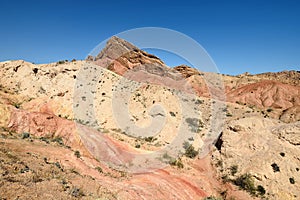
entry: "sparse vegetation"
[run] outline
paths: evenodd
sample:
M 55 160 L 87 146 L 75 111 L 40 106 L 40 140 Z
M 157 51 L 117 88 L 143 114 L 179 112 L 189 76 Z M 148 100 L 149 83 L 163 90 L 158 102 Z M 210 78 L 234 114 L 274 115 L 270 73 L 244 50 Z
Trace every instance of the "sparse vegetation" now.
M 173 166 L 177 166 L 179 168 L 183 168 L 184 166 L 181 159 L 180 158 L 176 159 L 175 158 L 171 158 L 169 162 L 169 164 Z
M 54 164 L 57 168 L 62 169 L 62 168 L 59 162 L 55 162 Z
M 75 168 L 71 168 L 70 171 L 72 173 L 77 174 L 75 175 L 80 175 L 80 174 Z
M 100 173 L 104 173 L 103 172 L 102 168 L 98 166 L 99 167 L 94 168 Z
M 33 68 L 34 75 L 35 74 L 39 73 L 38 72 L 38 68 Z
M 279 154 L 283 157 L 286 155 L 284 154 L 286 153 L 282 152 Z
M 186 118 L 185 120 L 187 124 L 188 124 L 191 131 L 196 133 L 201 131 L 201 128 L 205 127 L 204 126 L 203 122 L 200 119 L 196 118 Z
M 63 60 L 59 61 L 58 60 L 57 64 L 64 64 L 66 62 Z
M 21 103 L 19 103 L 15 102 L 14 104 L 13 102 L 13 106 L 18 109 L 21 108 Z
M 185 151 L 184 155 L 187 157 L 191 158 L 195 158 L 198 154 L 199 152 L 194 149 L 193 145 L 186 141 L 183 143 L 183 149 L 184 147 Z
M 270 166 L 272 166 L 274 172 L 280 172 L 280 170 L 279 166 L 275 163 L 274 163 Z
M 179 158 L 177 159 L 171 156 L 166 152 L 162 155 L 164 156 L 162 157 L 166 162 L 167 163 L 173 166 L 177 166 L 179 168 L 183 168 L 184 166 L 182 162 L 181 158 Z
M 82 157 L 81 156 L 80 152 L 77 150 L 74 152 L 74 155 L 78 158 Z
M 90 122 L 85 122 L 84 120 L 80 119 L 73 119 L 78 123 L 84 125 L 88 124 Z M 60 115 L 59 117 L 61 117 Z
M 250 105 L 248 106 L 250 109 L 254 109 L 255 107 L 255 105 Z
M 20 173 L 25 173 L 30 171 L 30 168 L 26 165 L 25 167 L 20 170 Z
M 259 185 L 257 186 L 257 190 L 260 196 L 261 194 L 261 196 L 265 195 L 266 192 L 263 186 Z
M 264 74 L 257 77 L 231 77 L 224 75 L 224 84 L 226 91 L 231 92 L 221 105 L 222 98 L 206 98 L 206 87 L 202 82 L 202 78 L 196 76 L 188 79 L 197 91 L 196 95 L 185 95 L 185 90 L 166 87 L 162 84 L 154 85 L 149 83 L 141 84 L 130 80 L 127 85 L 117 84 L 123 77 L 105 69 L 98 73 L 97 67 L 91 64 L 85 65 L 85 61 L 70 63 L 64 59 L 55 63 L 34 66 L 24 61 L 4 62 L 2 71 L 5 76 L 0 87 L 2 98 L 0 109 L 4 116 L 0 136 L 0 173 L 2 177 L 0 197 L 10 199 L 2 195 L 12 188 L 22 188 L 15 191 L 16 195 L 27 192 L 32 196 L 36 189 L 37 194 L 53 192 L 53 196 L 65 199 L 85 197 L 90 199 L 104 198 L 103 193 L 114 191 L 117 197 L 122 186 L 119 178 L 127 176 L 125 182 L 134 184 L 146 180 L 145 184 L 140 184 L 142 190 L 150 194 L 161 186 L 153 183 L 158 176 L 166 181 L 166 188 L 157 193 L 156 199 L 164 199 L 173 188 L 175 198 L 184 190 L 195 198 L 209 200 L 231 199 L 230 195 L 243 196 L 246 191 L 253 195 L 259 196 L 263 199 L 276 198 L 279 191 L 294 198 L 298 198 L 299 171 L 298 140 L 294 135 L 294 122 L 298 120 L 297 96 L 287 93 L 285 86 L 280 85 L 278 94 L 276 83 L 289 78 L 295 71 L 272 78 L 275 87 L 268 91 L 261 90 L 260 80 L 266 81 L 261 87 L 269 86 Z M 128 106 L 130 122 L 145 128 L 156 114 L 166 118 L 169 124 L 153 137 L 138 136 L 129 133 L 134 129 L 128 127 L 123 131 L 118 126 L 108 106 L 116 91 L 126 92 L 132 86 L 140 86 L 125 104 Z M 87 100 L 90 93 L 95 96 L 95 113 L 100 119 L 98 126 L 92 126 L 97 123 L 90 119 L 88 109 L 81 114 L 77 122 L 91 127 L 83 127 L 87 134 L 95 127 L 102 133 L 106 133 L 100 149 L 83 150 L 85 145 L 93 147 L 95 140 L 82 140 L 74 128 L 74 113 L 68 115 L 72 106 L 80 108 L 80 101 L 85 101 L 87 108 L 94 108 Z M 153 158 L 168 166 L 155 176 L 143 172 L 137 176 L 113 169 L 139 169 L 135 165 L 152 169 L 157 164 L 150 159 L 140 160 L 132 160 L 129 154 L 134 152 L 147 153 L 164 150 L 169 152 Z M 127 162 L 116 166 L 93 159 L 95 155 L 113 144 L 120 152 L 120 156 L 124 155 Z M 90 91 L 85 91 L 80 72 L 81 67 L 87 74 L 92 72 Z M 183 140 L 174 147 L 172 139 L 181 127 L 193 133 L 178 137 Z M 84 93 L 78 93 L 78 102 L 72 98 L 74 84 L 63 84 L 64 80 L 75 81 L 79 79 L 75 87 Z M 151 107 L 157 104 L 165 105 L 165 112 L 152 114 Z M 182 105 L 178 104 L 176 95 L 184 97 L 187 113 L 180 113 Z M 224 122 L 217 123 L 215 114 L 222 114 L 228 117 Z M 131 194 L 140 195 L 132 188 L 128 187 L 124 194 L 130 198 Z M 204 154 L 207 150 L 211 150 L 204 161 L 197 161 L 200 152 Z M 298 87 L 298 73 L 292 84 Z M 140 57 L 132 57 L 133 61 L 143 62 Z M 216 109 L 212 111 L 210 103 L 215 103 Z M 260 140 L 262 136 L 268 140 L 262 144 Z M 100 176 L 106 180 L 98 185 Z M 243 102 L 239 105 L 233 103 L 238 99 Z M 133 67 L 138 65 L 125 62 L 128 66 Z M 216 85 L 210 75 L 208 81 Z M 199 197 L 191 191 L 198 190 Z M 115 188 L 110 188 L 114 183 L 118 183 Z M 275 107 L 268 107 L 270 101 Z M 244 191 L 235 192 L 238 187 Z M 54 117 L 52 111 L 61 118 Z M 102 152 L 104 157 L 110 152 Z M 206 184 L 201 184 L 201 180 L 205 180 Z M 116 65 L 110 69 L 117 70 Z M 226 184 L 221 183 L 220 176 Z M 31 184 L 42 181 L 42 184 Z M 271 118 L 264 120 L 262 116 Z M 211 160 L 215 166 L 209 165 Z M 205 173 L 211 170 L 215 173 Z M 208 192 L 204 197 L 202 192 Z M 59 137 L 55 131 L 59 130 Z M 179 150 L 179 155 L 174 153 Z M 262 165 L 260 169 L 257 163 Z
M 254 182 L 251 175 L 249 174 L 244 174 L 240 176 L 233 181 L 234 184 L 238 186 L 242 189 L 245 190 L 251 194 L 255 194 L 256 192 L 256 186 L 255 188 Z
M 77 198 L 80 197 L 85 196 L 83 192 L 80 188 L 75 187 L 71 189 L 73 190 L 70 191 L 70 195 Z
M 143 139 L 147 142 L 152 142 L 158 139 L 151 136 L 150 136 Z
M 227 174 L 226 174 L 221 177 L 223 182 L 226 183 L 226 182 L 230 182 L 231 180 Z
M 231 175 L 234 176 L 238 171 L 238 166 L 236 165 L 234 165 L 230 167 Z
M 173 158 L 166 152 L 165 152 L 162 157 L 163 159 L 170 160 L 168 159 Z
M 25 139 L 30 137 L 30 133 L 26 132 L 23 132 L 21 136 L 22 139 Z
M 230 113 L 226 113 L 227 118 L 228 117 L 232 117 L 233 115 Z
M 216 167 L 223 167 L 223 163 L 222 160 L 218 160 L 216 163 Z
M 68 62 L 68 60 L 61 60 L 56 63 L 58 64 L 63 64 Z
M 256 187 L 254 183 L 254 181 L 251 175 L 247 173 L 248 174 L 244 174 L 238 177 L 234 180 L 233 181 L 234 184 L 238 186 L 242 189 L 247 191 L 248 192 L 253 195 L 261 195 L 261 196 L 265 195 L 266 192 L 263 186 L 259 185 Z
M 199 99 L 198 98 L 195 102 L 195 104 L 200 105 L 198 104 L 203 104 L 204 101 Z
M 176 114 L 173 112 L 171 111 L 169 112 L 172 117 L 176 117 Z
M 290 179 L 289 177 L 289 181 L 291 184 L 295 184 L 295 181 L 293 177 L 291 177 Z
M 53 139 L 52 138 L 52 142 L 54 142 L 58 143 L 58 144 L 63 146 L 64 144 L 63 139 L 61 137 L 57 137 Z

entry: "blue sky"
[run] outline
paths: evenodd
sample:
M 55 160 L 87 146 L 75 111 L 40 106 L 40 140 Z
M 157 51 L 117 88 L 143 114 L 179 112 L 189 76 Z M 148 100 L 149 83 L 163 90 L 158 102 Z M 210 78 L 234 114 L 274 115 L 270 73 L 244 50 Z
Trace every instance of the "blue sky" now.
M 0 61 L 12 59 L 22 59 L 37 63 L 44 63 L 67 59 L 84 59 L 89 52 L 100 42 L 117 33 L 130 29 L 142 27 L 162 27 L 176 30 L 189 36 L 201 44 L 215 61 L 221 73 L 236 74 L 246 72 L 257 73 L 269 71 L 277 71 L 294 69 L 300 71 L 300 1 L 257 0 L 223 1 L 210 0 L 188 1 L 168 1 L 164 0 L 158 1 L 105 1 L 37 0 L 15 1 L 0 0 Z M 178 65 L 182 60 L 173 57 L 163 52 L 157 52 L 159 57 L 170 65 Z

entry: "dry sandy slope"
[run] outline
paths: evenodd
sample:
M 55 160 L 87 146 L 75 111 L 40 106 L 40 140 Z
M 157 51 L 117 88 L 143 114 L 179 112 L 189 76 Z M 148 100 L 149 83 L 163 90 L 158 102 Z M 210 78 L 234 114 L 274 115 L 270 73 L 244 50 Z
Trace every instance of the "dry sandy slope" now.
M 264 80 L 266 81 L 262 81 L 244 86 L 229 92 L 227 94 L 228 101 L 245 103 L 249 105 L 255 105 L 261 108 L 273 108 L 286 109 L 291 107 L 300 105 L 300 87 L 281 83 L 276 81 L 270 81 Z
M 299 147 L 300 141 L 300 123 L 287 124 L 281 123 L 276 120 L 259 117 L 247 117 L 231 121 L 223 132 L 222 138 L 223 144 L 221 150 L 214 153 L 214 162 L 222 177 L 227 180 L 234 179 L 239 176 L 248 173 L 252 175 L 256 185 L 262 185 L 265 189 L 271 199 L 299 199 L 300 195 L 298 188 L 300 187 L 299 171 L 300 161 L 300 151 Z M 236 172 L 233 176 L 232 172 L 233 166 L 236 166 Z
M 239 197 L 237 199 L 251 199 L 246 194 L 233 188 L 229 185 L 221 185 L 215 178 L 214 170 L 211 167 L 209 158 L 190 163 L 191 168 L 179 170 L 175 168 L 170 167 L 150 173 L 132 175 L 115 171 L 85 157 L 77 158 L 72 150 L 52 142 L 48 144 L 38 139 L 22 139 L 16 135 L 8 136 L 4 133 L 1 137 L 1 177 L 0 181 L 1 189 L 1 197 L 5 199 L 13 199 L 18 197 L 24 199 L 51 199 L 55 198 L 66 199 L 103 199 L 190 199 L 198 199 L 205 196 L 214 194 L 217 195 L 218 190 L 228 189 L 228 194 Z M 101 172 L 97 171 L 102 168 Z
M 197 148 L 202 146 L 204 141 L 208 141 L 209 129 L 216 125 L 210 121 L 214 116 L 211 107 L 219 102 L 204 97 L 211 97 L 202 74 L 185 66 L 177 67 L 177 71 L 183 74 L 179 79 L 174 78 L 174 73 L 157 58 L 136 49 L 134 54 L 129 54 L 106 67 L 134 80 L 148 80 L 151 84 L 141 84 L 131 81 L 120 84 L 124 79 L 113 72 L 104 69 L 100 70 L 90 62 L 82 61 L 36 65 L 23 61 L 10 61 L 0 63 L 0 106 L 3 148 L 1 157 L 2 181 L 0 185 L 3 198 L 11 198 L 17 195 L 27 199 L 34 194 L 31 189 L 43 191 L 43 194 L 36 192 L 39 198 L 51 199 L 56 195 L 62 195 L 62 198 L 75 198 L 71 189 L 62 190 L 61 180 L 58 176 L 80 180 L 71 186 L 81 187 L 85 196 L 79 195 L 78 198 L 94 199 L 98 197 L 105 197 L 111 199 L 201 199 L 206 196 L 223 196 L 223 198 L 250 199 L 255 198 L 232 184 L 241 176 L 248 173 L 256 186 L 261 185 L 266 193 L 260 198 L 281 199 L 295 199 L 299 198 L 299 116 L 299 97 L 298 72 L 292 73 L 266 74 L 256 76 L 245 74 L 238 77 L 204 74 L 211 85 L 217 85 L 216 79 L 224 81 L 224 91 L 221 86 L 213 91 L 216 96 L 225 91 L 228 95 L 227 107 L 215 111 L 218 115 L 227 114 L 226 123 L 222 135 L 217 144 L 219 151 L 212 147 L 213 154 L 201 159 L 182 158 L 183 169 L 167 165 L 162 169 L 148 173 L 128 174 L 109 167 L 107 160 L 115 165 L 121 162 L 120 169 L 125 170 L 131 167 L 125 164 L 136 155 L 159 150 L 168 145 L 177 134 L 181 126 L 185 131 L 191 128 L 195 130 L 191 142 Z M 159 123 L 163 118 L 165 122 L 153 139 L 147 140 L 130 136 L 135 131 L 126 127 L 126 123 L 137 125 L 145 130 L 153 120 Z M 37 168 L 44 173 L 37 185 L 35 178 L 15 180 L 24 175 L 18 169 L 7 167 L 12 164 L 24 168 L 27 164 L 31 170 L 27 171 L 29 177 L 34 176 Z M 127 69 L 133 69 L 144 62 L 149 64 L 156 63 L 149 68 L 153 74 L 149 77 L 139 71 L 127 74 Z M 43 157 L 59 162 L 66 171 L 60 171 L 43 161 Z M 202 98 L 194 96 L 190 93 L 181 98 L 182 93 L 175 89 L 186 91 L 186 85 Z M 55 142 L 45 143 L 39 137 L 45 137 L 47 141 L 59 141 L 61 137 L 65 145 L 59 146 Z M 32 139 L 21 140 L 19 136 L 24 132 L 30 132 Z M 127 88 L 135 88 L 130 96 L 126 97 Z M 13 194 L 7 189 L 13 185 L 17 192 Z M 44 189 L 50 184 L 55 185 L 49 192 Z M 156 104 L 163 106 L 163 110 L 153 109 Z M 78 151 L 83 155 L 79 159 L 73 154 Z M 182 142 L 191 137 L 178 138 Z M 189 121 L 182 120 L 189 116 L 193 116 Z M 58 175 L 48 178 L 50 172 Z M 99 165 L 104 172 L 95 170 Z M 161 73 L 165 75 L 163 79 L 159 79 Z M 23 149 L 28 150 L 29 154 L 24 154 Z M 81 174 L 74 175 L 73 169 Z M 15 158 L 8 153 L 13 151 Z M 93 123 L 96 117 L 98 124 Z M 115 105 L 116 99 L 121 101 Z M 91 140 L 92 136 L 98 139 Z
M 81 188 L 84 196 L 79 195 L 80 198 L 93 198 L 106 196 L 110 199 L 138 199 L 142 198 L 147 199 L 168 199 L 172 198 L 179 199 L 197 199 L 212 195 L 218 196 L 219 192 L 227 189 L 230 196 L 242 196 L 246 199 L 251 197 L 231 186 L 224 185 L 217 179 L 208 157 L 203 160 L 193 160 L 186 158 L 181 159 L 184 165 L 183 169 L 167 166 L 163 169 L 149 173 L 133 174 L 128 174 L 111 169 L 106 164 L 96 161 L 91 155 L 91 149 L 84 146 L 76 128 L 75 123 L 70 120 L 74 118 L 72 105 L 74 82 L 78 76 L 78 70 L 83 62 L 75 62 L 60 64 L 35 65 L 22 61 L 13 61 L 6 63 L 1 63 L 1 77 L 7 77 L 1 80 L 1 125 L 4 129 L 2 141 L 5 149 L 9 149 L 18 157 L 14 161 L 4 150 L 3 157 L 3 170 L 9 163 L 16 165 L 21 162 L 25 163 L 29 168 L 28 176 L 36 176 L 37 171 L 45 172 L 37 182 L 31 178 L 15 182 L 14 179 L 5 179 L 8 175 L 18 179 L 20 171 L 9 168 L 7 173 L 2 174 L 1 197 L 10 199 L 19 196 L 25 198 L 33 197 L 37 199 L 41 198 L 50 199 L 56 196 L 60 196 L 67 199 L 73 197 L 71 188 L 64 191 L 61 176 L 71 180 L 72 186 Z M 170 91 L 159 86 L 148 86 L 146 90 L 138 91 L 149 99 L 142 102 L 133 96 L 130 104 L 132 115 L 136 116 L 135 121 L 146 120 L 140 124 L 147 123 L 147 114 L 144 118 L 141 110 L 153 104 L 153 100 L 164 105 L 166 109 L 166 117 L 171 128 L 180 117 L 180 110 L 176 111 L 176 104 Z M 156 147 L 156 143 L 133 140 L 129 137 L 117 131 L 112 119 L 106 115 L 107 121 L 103 127 L 108 132 L 101 141 L 107 145 L 114 144 L 114 152 L 121 150 L 135 153 L 140 151 L 149 150 Z M 100 103 L 105 96 L 109 100 L 111 83 L 117 76 L 107 70 L 104 77 L 108 85 L 101 85 L 97 92 Z M 65 171 L 57 172 L 58 176 L 49 176 L 48 169 L 43 160 L 44 156 L 52 162 L 59 162 Z M 207 122 L 211 111 L 207 108 L 209 101 L 203 99 L 198 108 L 207 110 L 200 119 Z M 166 142 L 168 133 L 172 133 L 168 127 L 156 141 L 162 143 Z M 109 114 L 109 106 L 102 102 L 98 115 L 105 113 Z M 55 142 L 48 144 L 42 141 L 51 141 L 60 138 L 64 141 L 64 146 L 57 146 Z M 18 136 L 24 132 L 30 132 L 32 139 L 21 140 Z M 96 133 L 96 131 L 80 124 L 87 133 Z M 45 188 L 50 184 L 54 185 L 52 189 L 45 192 Z M 17 192 L 11 194 L 8 189 L 13 186 Z M 74 155 L 76 150 L 82 154 L 80 159 Z M 134 148 L 137 142 L 141 144 L 141 150 Z M 95 168 L 100 166 L 104 172 L 100 173 Z M 74 171 L 78 171 L 80 175 L 73 177 Z M 157 91 L 155 97 L 150 97 L 153 91 Z M 171 116 L 170 111 L 175 113 L 177 117 Z M 32 155 L 37 155 L 37 160 L 33 159 Z M 6 138 L 11 132 L 12 138 Z M 73 184 L 73 178 L 79 181 Z M 170 101 L 165 101 L 166 97 L 170 98 Z M 190 100 L 196 102 L 196 98 Z M 207 129 L 205 124 L 203 131 Z M 22 163 L 20 167 L 26 167 Z M 42 192 L 31 192 L 38 190 Z

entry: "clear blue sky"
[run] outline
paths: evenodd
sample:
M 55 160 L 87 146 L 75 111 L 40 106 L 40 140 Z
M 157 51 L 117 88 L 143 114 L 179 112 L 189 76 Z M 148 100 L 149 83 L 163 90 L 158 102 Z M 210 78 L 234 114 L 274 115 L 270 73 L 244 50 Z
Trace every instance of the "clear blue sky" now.
M 200 43 L 209 53 L 222 73 L 235 74 L 246 72 L 257 73 L 268 71 L 277 71 L 293 69 L 300 70 L 300 1 L 276 0 L 271 1 L 261 0 L 218 1 L 214 0 L 196 1 L 144 1 L 140 0 L 122 1 L 98 1 L 54 0 L 9 0 L 0 0 L 0 61 L 12 59 L 22 59 L 37 63 L 44 63 L 67 59 L 84 59 L 89 52 L 100 42 L 115 34 L 129 29 L 149 26 L 170 28 L 188 35 Z M 176 65 L 180 61 L 170 59 L 163 53 L 159 55 L 169 65 Z

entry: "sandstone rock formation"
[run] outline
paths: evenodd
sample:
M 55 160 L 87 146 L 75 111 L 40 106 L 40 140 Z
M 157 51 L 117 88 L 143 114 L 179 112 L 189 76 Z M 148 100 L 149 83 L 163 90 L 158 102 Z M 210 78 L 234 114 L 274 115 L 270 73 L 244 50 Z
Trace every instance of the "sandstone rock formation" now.
M 300 100 L 299 71 L 289 71 L 255 75 L 247 74 L 232 76 L 200 72 L 196 69 L 186 66 L 168 67 L 158 58 L 117 37 L 113 37 L 96 57 L 90 57 L 85 61 L 60 62 L 36 65 L 22 60 L 0 62 L 0 177 L 0 198 L 13 199 L 52 199 L 56 198 L 67 199 L 98 199 L 202 199 L 210 197 L 218 197 L 222 199 L 299 199 L 300 137 Z M 177 154 L 172 155 L 172 151 L 165 151 L 174 142 Z M 164 152 L 154 159 L 146 156 L 159 151 Z M 218 124 L 213 119 L 220 116 L 223 121 Z M 160 163 L 160 167 L 152 163 Z
M 255 83 L 246 85 L 239 88 L 231 91 L 227 93 L 228 100 L 232 102 L 236 102 L 245 103 L 249 105 L 253 105 L 257 106 L 261 108 L 273 108 L 286 109 L 291 107 L 300 105 L 300 87 L 281 83 L 277 81 L 264 81 L 266 80 Z

